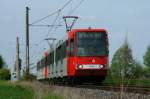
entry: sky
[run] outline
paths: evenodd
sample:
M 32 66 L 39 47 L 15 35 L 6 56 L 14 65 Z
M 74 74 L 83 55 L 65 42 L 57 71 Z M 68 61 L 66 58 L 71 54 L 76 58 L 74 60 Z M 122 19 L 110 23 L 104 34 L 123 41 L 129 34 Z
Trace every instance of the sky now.
M 58 18 L 55 24 L 60 24 L 64 26 L 54 28 L 48 34 L 48 31 L 52 28 L 48 27 L 30 27 L 30 60 L 31 64 L 35 64 L 40 57 L 41 57 L 43 52 L 49 48 L 48 43 L 44 39 L 48 37 L 53 37 L 58 39 L 62 38 L 66 35 L 65 28 L 62 18 L 63 16 L 70 15 L 78 16 L 79 18 L 73 28 L 86 28 L 90 27 L 95 28 L 103 28 L 108 31 L 109 39 L 110 60 L 112 59 L 113 55 L 118 48 L 123 44 L 123 43 L 127 34 L 129 44 L 132 49 L 134 58 L 142 63 L 143 61 L 143 56 L 147 48 L 150 43 L 150 8 L 149 3 L 150 5 L 150 0 L 82 0 L 72 0 L 60 13 L 52 16 L 35 24 L 45 25 L 49 24 L 53 24 L 53 22 L 58 15 Z M 25 62 L 25 7 L 27 6 L 30 8 L 29 21 L 30 24 L 56 11 L 64 5 L 69 0 L 0 0 L 0 53 L 3 57 L 10 68 L 14 66 L 16 54 L 16 37 L 19 36 L 20 50 L 20 55 L 23 61 L 23 67 Z M 77 8 L 73 10 L 76 6 Z M 81 5 L 78 4 L 81 3 Z

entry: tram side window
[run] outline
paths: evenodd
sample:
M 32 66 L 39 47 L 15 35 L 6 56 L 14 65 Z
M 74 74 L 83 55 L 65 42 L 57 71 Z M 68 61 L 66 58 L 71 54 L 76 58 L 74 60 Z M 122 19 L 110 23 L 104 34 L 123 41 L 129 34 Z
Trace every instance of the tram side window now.
M 75 40 L 71 39 L 70 44 L 70 56 L 74 56 L 74 41 Z
M 51 55 L 53 53 L 50 53 L 48 54 L 47 65 L 50 65 L 51 63 L 52 58 Z
M 48 60 L 46 56 L 45 61 L 45 66 L 47 66 L 47 60 Z
M 62 45 L 62 52 L 61 50 L 62 55 L 62 59 L 66 57 L 66 43 L 65 41 Z
M 57 64 L 59 58 L 58 54 L 59 56 L 58 52 L 58 48 L 56 48 L 56 54 L 55 52 L 56 58 L 56 60 L 55 60 Z
M 52 64 L 54 64 L 54 50 L 51 55 L 52 58 L 51 59 Z
M 37 69 L 38 71 L 41 67 L 41 65 L 39 61 L 37 64 Z
M 56 64 L 61 58 L 61 46 L 59 46 L 56 50 Z
M 41 69 L 43 66 L 43 60 L 41 60 Z
M 44 67 L 45 63 L 43 58 L 41 61 L 41 67 Z

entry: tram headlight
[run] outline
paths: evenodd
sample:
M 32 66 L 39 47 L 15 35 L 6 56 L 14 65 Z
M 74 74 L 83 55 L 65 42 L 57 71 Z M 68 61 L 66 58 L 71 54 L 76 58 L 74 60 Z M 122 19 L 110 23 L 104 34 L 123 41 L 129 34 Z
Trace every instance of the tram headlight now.
M 104 66 L 103 65 L 99 65 L 99 67 L 101 70 Z
M 83 69 L 83 65 L 81 65 L 77 64 L 76 67 L 76 69 Z
M 82 69 L 84 67 L 82 65 L 78 65 L 78 69 Z

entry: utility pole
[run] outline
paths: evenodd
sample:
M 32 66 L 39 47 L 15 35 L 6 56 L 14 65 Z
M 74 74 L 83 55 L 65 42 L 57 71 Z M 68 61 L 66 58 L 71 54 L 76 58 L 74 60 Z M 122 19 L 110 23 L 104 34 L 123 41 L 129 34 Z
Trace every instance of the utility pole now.
M 30 70 L 29 69 L 29 65 L 30 61 L 28 60 L 30 60 L 29 53 L 29 7 L 26 7 L 26 76 L 28 80 L 29 78 L 29 74 Z
M 16 42 L 17 40 L 16 45 L 16 78 L 18 81 L 20 77 L 20 73 L 19 60 L 19 38 L 17 36 Z

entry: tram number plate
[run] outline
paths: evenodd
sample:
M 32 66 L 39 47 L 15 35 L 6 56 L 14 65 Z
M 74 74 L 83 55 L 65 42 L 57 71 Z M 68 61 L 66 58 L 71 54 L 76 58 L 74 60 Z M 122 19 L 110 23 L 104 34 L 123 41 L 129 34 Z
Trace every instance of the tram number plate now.
M 99 65 L 83 65 L 83 69 L 99 69 Z

